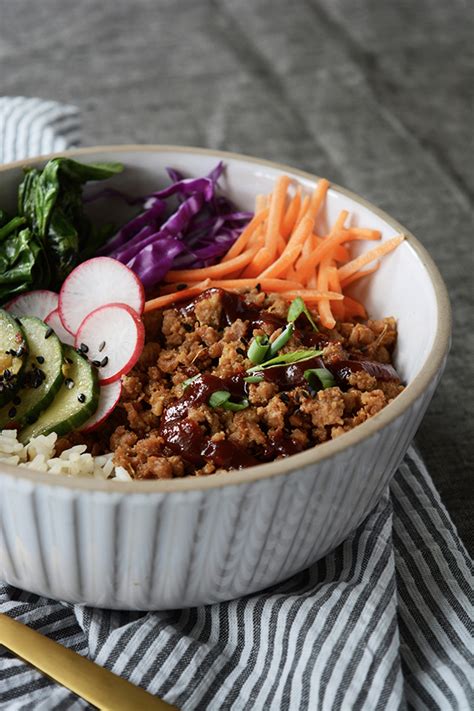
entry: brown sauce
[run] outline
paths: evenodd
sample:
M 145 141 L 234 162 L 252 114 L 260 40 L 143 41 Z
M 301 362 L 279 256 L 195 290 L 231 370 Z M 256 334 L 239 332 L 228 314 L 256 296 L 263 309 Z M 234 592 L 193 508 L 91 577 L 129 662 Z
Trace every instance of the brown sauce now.
M 188 418 L 188 409 L 201 404 L 208 404 L 211 394 L 219 390 L 229 391 L 237 403 L 248 396 L 248 385 L 244 378 L 250 374 L 243 370 L 229 377 L 220 377 L 207 373 L 200 375 L 187 386 L 182 396 L 166 408 L 162 414 L 159 432 L 165 443 L 165 453 L 169 455 L 175 454 L 195 465 L 201 465 L 210 460 L 219 468 L 242 468 L 257 464 L 258 460 L 245 449 L 227 439 L 214 442 L 198 423 Z M 364 370 L 382 380 L 401 381 L 393 366 L 362 359 L 342 360 L 326 364 L 320 355 L 303 361 L 269 368 L 257 372 L 264 380 L 275 384 L 280 392 L 289 391 L 298 386 L 309 386 L 304 374 L 306 370 L 326 367 L 333 375 L 337 385 L 343 389 L 347 388 L 350 374 Z M 221 327 L 229 326 L 238 319 L 248 322 L 251 328 L 264 324 L 271 324 L 276 329 L 285 327 L 287 322 L 282 317 L 247 303 L 240 295 L 213 288 L 206 291 L 179 308 L 183 316 L 191 313 L 197 303 L 215 293 L 220 295 L 222 307 L 221 316 Z M 270 461 L 280 456 L 288 456 L 302 450 L 301 446 L 288 436 L 271 437 L 260 456 L 260 460 Z M 327 335 L 298 327 L 297 334 L 305 346 L 318 349 L 331 342 Z

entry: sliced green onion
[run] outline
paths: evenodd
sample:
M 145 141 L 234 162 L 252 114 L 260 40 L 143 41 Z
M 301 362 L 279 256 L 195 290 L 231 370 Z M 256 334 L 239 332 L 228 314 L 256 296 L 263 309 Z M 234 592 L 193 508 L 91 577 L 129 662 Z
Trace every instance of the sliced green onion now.
M 244 382 L 249 383 L 259 383 L 263 381 L 264 380 L 263 376 L 249 376 L 244 378 Z
M 196 375 L 189 378 L 184 381 L 183 381 L 182 385 L 184 390 L 193 382 L 198 378 L 200 377 L 200 374 L 196 374 Z
M 228 401 L 231 396 L 230 392 L 226 391 L 214 391 L 210 396 L 209 401 L 209 405 L 214 408 L 220 407 L 226 402 Z
M 249 402 L 247 399 L 243 399 L 240 403 L 236 403 L 229 401 L 223 403 L 222 408 L 231 411 L 239 411 L 245 409 L 249 406 Z
M 319 356 L 322 354 L 322 350 L 299 350 L 280 355 L 261 364 L 254 366 L 246 370 L 249 373 L 257 372 L 270 367 L 284 365 L 286 365 Z
M 314 389 L 319 389 L 321 385 L 325 389 L 336 386 L 335 380 L 332 374 L 328 369 L 324 368 L 318 368 L 314 369 L 309 369 L 304 372 L 304 377 L 308 382 Z
M 298 317 L 303 313 L 307 318 L 315 331 L 319 330 L 316 325 L 305 303 L 301 297 L 296 297 L 290 305 L 288 312 L 287 319 L 288 323 L 294 323 Z
M 282 347 L 286 345 L 291 338 L 293 334 L 294 330 L 294 323 L 289 323 L 279 336 L 271 343 L 269 356 L 275 356 Z
M 230 402 L 231 393 L 227 391 L 216 391 L 212 393 L 209 399 L 209 405 L 214 408 L 222 407 L 224 409 L 231 411 L 239 411 L 245 409 L 249 406 L 249 401 L 246 399 L 244 399 L 239 403 Z
M 267 335 L 261 336 L 256 336 L 252 341 L 249 346 L 247 355 L 250 361 L 255 364 L 259 364 L 263 362 L 268 355 L 270 348 Z

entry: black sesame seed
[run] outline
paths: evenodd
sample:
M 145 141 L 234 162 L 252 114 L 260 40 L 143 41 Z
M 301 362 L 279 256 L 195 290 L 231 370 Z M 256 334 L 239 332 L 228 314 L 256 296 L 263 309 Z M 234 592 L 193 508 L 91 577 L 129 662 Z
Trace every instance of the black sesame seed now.
M 187 284 L 183 283 L 181 283 L 176 285 L 176 290 L 179 291 L 180 291 L 187 288 Z
M 44 338 L 47 339 L 52 335 L 54 331 L 53 330 L 51 327 L 48 327 L 45 333 L 45 334 Z
M 37 362 L 41 364 L 43 364 L 45 362 L 45 358 L 42 356 L 40 355 L 36 357 Z
M 244 356 L 246 356 L 246 351 L 242 348 L 238 347 L 237 349 L 236 347 L 236 352 L 241 355 Z
M 5 369 L 3 373 L 3 375 L 4 379 L 8 381 L 9 380 L 11 379 L 11 375 L 12 375 L 10 370 L 9 369 Z
M 94 360 L 92 361 L 92 365 L 93 365 L 98 368 L 99 367 L 101 366 L 101 362 L 98 360 Z
M 261 284 L 259 283 L 257 283 L 255 287 L 258 292 L 262 291 L 261 290 Z
M 288 395 L 287 394 L 283 392 L 284 393 L 280 393 L 279 397 L 284 403 L 288 403 L 290 399 Z
M 80 403 L 84 403 L 86 401 L 86 397 L 84 393 L 80 393 L 77 398 Z
M 79 348 L 77 348 L 76 351 L 83 359 L 87 360 L 87 356 L 85 352 L 84 352 Z
M 102 352 L 106 344 L 106 342 L 104 341 L 102 341 L 99 346 L 98 349 L 99 352 Z
M 28 424 L 32 424 L 37 421 L 38 417 L 37 415 L 28 415 L 26 418 L 27 425 Z
M 21 345 L 16 352 L 16 357 L 20 357 L 25 353 L 25 349 L 26 350 L 24 345 Z
M 191 324 L 185 323 L 184 322 L 183 327 L 186 332 L 190 332 L 193 331 L 193 326 Z
M 89 348 L 86 344 L 82 343 L 81 343 L 79 347 L 80 351 L 84 353 L 88 353 L 89 349 Z
M 73 362 L 70 358 L 66 357 L 65 358 L 65 362 L 68 364 L 72 365 L 73 363 Z
M 104 367 L 108 364 L 109 358 L 108 360 L 108 356 L 105 356 L 100 363 L 100 367 Z
M 74 381 L 70 378 L 66 378 L 64 383 L 65 385 L 68 389 L 72 389 L 74 386 Z
M 11 407 L 8 412 L 8 417 L 12 418 L 16 416 L 17 411 L 15 407 Z
M 14 405 L 18 406 L 19 405 L 21 404 L 21 398 L 19 396 L 15 396 L 12 401 Z

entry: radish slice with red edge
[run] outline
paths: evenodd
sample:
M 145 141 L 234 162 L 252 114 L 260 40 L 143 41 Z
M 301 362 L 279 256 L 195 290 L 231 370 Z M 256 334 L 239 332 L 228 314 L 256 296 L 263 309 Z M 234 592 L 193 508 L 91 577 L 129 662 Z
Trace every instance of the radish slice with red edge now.
M 25 316 L 29 316 L 36 317 L 43 321 L 53 311 L 58 308 L 58 294 L 49 290 L 33 290 L 19 295 L 8 302 L 3 308 L 11 314 L 18 317 Z
M 56 335 L 62 343 L 69 345 L 74 346 L 74 336 L 67 331 L 64 327 L 60 318 L 58 308 L 49 314 L 44 320 L 45 323 L 51 328 L 52 328 Z
M 133 309 L 126 304 L 114 303 L 98 308 L 86 317 L 80 326 L 75 338 L 75 347 L 83 352 L 92 364 L 98 366 L 99 384 L 107 384 L 117 380 L 131 369 L 138 359 L 143 349 L 145 334 L 144 325 Z
M 120 398 L 122 390 L 122 384 L 120 380 L 116 381 L 100 387 L 99 401 L 97 410 L 86 422 L 79 430 L 83 432 L 89 432 L 94 430 L 102 424 L 109 416 L 115 408 Z
M 107 257 L 95 257 L 79 265 L 71 272 L 62 285 L 59 296 L 59 313 L 64 326 L 70 333 L 76 334 L 81 324 L 87 316 L 100 307 L 114 303 L 122 303 L 127 305 L 139 315 L 143 312 L 145 297 L 143 285 L 133 271 L 117 260 Z

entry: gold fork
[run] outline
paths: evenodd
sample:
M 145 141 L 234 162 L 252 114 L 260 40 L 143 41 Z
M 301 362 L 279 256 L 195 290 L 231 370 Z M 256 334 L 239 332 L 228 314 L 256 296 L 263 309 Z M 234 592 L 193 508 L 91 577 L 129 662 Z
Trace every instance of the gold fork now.
M 76 653 L 0 612 L 0 643 L 16 655 L 93 705 L 105 711 L 172 711 L 175 707 L 156 697 Z

